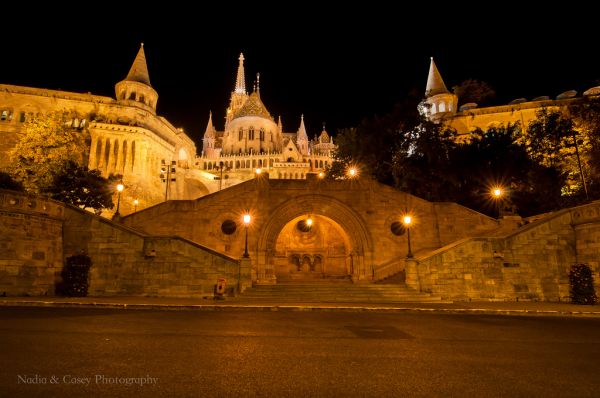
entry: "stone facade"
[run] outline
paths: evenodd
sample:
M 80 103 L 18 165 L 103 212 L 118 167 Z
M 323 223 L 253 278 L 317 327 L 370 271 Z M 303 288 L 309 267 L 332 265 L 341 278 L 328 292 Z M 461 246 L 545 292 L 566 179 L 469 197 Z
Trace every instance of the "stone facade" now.
M 526 132 L 529 123 L 537 118 L 536 113 L 542 109 L 563 109 L 581 99 L 575 97 L 577 93 L 573 91 L 566 92 L 559 95 L 553 100 L 546 96 L 537 97 L 530 101 L 523 98 L 517 99 L 506 105 L 484 107 L 479 109 L 476 103 L 464 104 L 457 108 L 458 98 L 447 89 L 432 57 L 422 110 L 431 120 L 442 122 L 457 131 L 459 141 L 468 140 L 471 132 L 478 128 L 484 131 L 492 127 L 499 127 L 518 122 Z M 600 86 L 591 88 L 583 93 L 584 97 L 600 95 Z
M 127 213 L 133 210 L 133 199 L 139 199 L 138 207 L 143 208 L 164 200 L 166 194 L 171 198 L 192 198 L 208 193 L 208 189 L 196 179 L 192 169 L 196 152 L 195 143 L 180 129 L 176 128 L 163 117 L 156 114 L 158 95 L 151 86 L 142 45 L 127 77 L 115 86 L 116 99 L 94 95 L 0 84 L 0 169 L 10 166 L 8 152 L 14 147 L 24 124 L 28 119 L 52 112 L 66 112 L 72 116 L 71 128 L 89 132 L 91 139 L 88 164 L 89 169 L 99 169 L 105 177 L 111 174 L 122 174 L 125 187 L 121 203 L 121 213 Z M 165 164 L 173 164 L 177 172 L 176 181 L 170 181 L 168 188 L 161 180 L 161 167 Z
M 417 221 L 411 229 L 411 243 L 414 251 L 430 251 L 462 238 L 499 229 L 498 221 L 453 203 L 432 203 L 396 190 L 368 179 L 354 179 L 342 181 L 321 180 L 313 173 L 304 181 L 270 179 L 266 173 L 255 179 L 193 201 L 170 201 L 123 218 L 124 225 L 149 233 L 181 236 L 189 240 L 234 257 L 240 256 L 244 250 L 245 231 L 240 217 L 247 212 L 253 217 L 248 232 L 248 246 L 253 268 L 253 281 L 270 283 L 292 279 L 322 279 L 346 277 L 358 282 L 370 282 L 402 271 L 407 251 L 407 234 L 402 229 L 397 236 L 393 231 L 393 224 L 398 222 L 402 214 L 409 211 Z M 299 230 L 299 223 L 311 217 L 315 222 L 308 232 Z M 226 224 L 234 226 L 227 229 Z
M 196 164 L 203 171 L 204 183 L 213 192 L 253 178 L 257 168 L 269 173 L 272 179 L 305 179 L 308 172 L 322 172 L 332 162 L 332 152 L 336 147 L 324 127 L 318 138 L 309 139 L 302 114 L 297 132 L 284 132 L 280 116 L 277 124 L 262 101 L 258 79 L 251 94 L 246 91 L 244 60 L 244 55 L 240 54 L 235 88 L 231 95 L 230 104 L 226 111 L 224 130 L 218 131 L 213 124 L 211 112 L 203 140 L 203 151 Z M 211 179 L 220 183 L 211 183 Z
M 533 299 L 551 301 L 568 300 L 569 292 L 568 274 L 571 266 L 578 263 L 586 263 L 592 268 L 597 291 L 600 291 L 600 202 L 594 202 L 588 205 L 563 210 L 549 215 L 501 237 L 486 237 L 470 238 L 458 241 L 422 256 L 417 255 L 411 277 L 407 276 L 407 281 L 411 281 L 411 286 L 425 292 L 431 292 L 451 299 Z
M 85 253 L 92 259 L 89 294 L 98 296 L 133 295 L 173 297 L 195 297 L 212 296 L 217 278 L 226 278 L 230 291 L 236 289 L 239 281 L 241 291 L 250 285 L 249 266 L 236 259 L 216 252 L 197 244 L 178 237 L 163 237 L 147 235 L 73 207 L 51 200 L 19 194 L 11 191 L 0 191 L 0 288 L 0 292 L 9 295 L 38 295 L 53 294 L 66 258 L 75 254 Z

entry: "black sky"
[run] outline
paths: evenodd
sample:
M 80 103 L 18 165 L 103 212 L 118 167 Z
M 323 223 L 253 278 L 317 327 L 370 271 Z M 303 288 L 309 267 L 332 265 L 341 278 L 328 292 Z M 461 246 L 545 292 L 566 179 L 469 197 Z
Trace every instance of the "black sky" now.
M 452 7 L 441 7 L 429 2 L 407 6 L 388 2 L 386 6 L 374 3 L 355 8 L 345 5 L 333 10 L 324 10 L 310 3 L 289 3 L 273 8 L 240 8 L 232 5 L 213 10 L 199 4 L 200 12 L 166 2 L 153 9 L 137 3 L 135 8 L 106 4 L 96 5 L 92 11 L 47 9 L 25 10 L 6 10 L 5 15 L 27 15 L 26 19 L 5 18 L 0 26 L 0 37 L 5 38 L 0 67 L 0 83 L 12 84 L 114 96 L 114 84 L 126 76 L 140 43 L 144 41 L 152 86 L 159 92 L 158 111 L 176 126 L 183 126 L 188 134 L 199 143 L 211 109 L 218 129 L 222 129 L 224 111 L 234 84 L 239 52 L 245 53 L 247 86 L 251 87 L 256 71 L 261 73 L 261 97 L 273 116 L 281 115 L 285 131 L 296 131 L 302 112 L 311 137 L 320 131 L 321 122 L 326 122 L 328 131 L 357 124 L 362 118 L 387 112 L 413 89 L 424 91 L 430 56 L 434 57 L 448 88 L 470 77 L 489 82 L 497 92 L 496 102 L 501 104 L 520 97 L 555 96 L 571 88 L 580 92 L 600 83 L 600 61 L 595 13 L 588 5 L 564 4 L 555 8 L 546 4 L 453 2 Z

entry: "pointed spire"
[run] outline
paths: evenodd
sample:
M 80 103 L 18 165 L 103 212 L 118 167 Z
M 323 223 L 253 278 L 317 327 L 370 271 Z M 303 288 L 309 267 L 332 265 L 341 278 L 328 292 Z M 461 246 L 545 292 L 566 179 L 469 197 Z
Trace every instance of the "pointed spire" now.
M 209 116 L 209 120 L 204 134 L 204 138 L 214 138 L 216 129 L 215 128 L 212 121 L 212 111 L 210 111 Z
M 297 139 L 298 141 L 303 140 L 308 141 L 308 138 L 304 122 L 304 118 L 302 114 L 301 116 L 301 121 L 300 126 L 297 133 Z
M 235 93 L 242 94 L 246 94 L 245 79 L 244 64 L 243 64 L 245 57 L 244 59 L 243 53 L 240 53 L 239 60 L 239 64 L 237 74 L 236 84 L 235 89 Z
M 125 80 L 129 81 L 133 81 L 143 83 L 151 87 L 150 80 L 146 60 L 144 49 L 144 45 L 142 42 L 139 50 L 128 74 Z
M 281 117 L 279 114 L 278 119 L 278 126 L 279 132 L 282 132 L 283 130 Z
M 450 93 L 446 87 L 434 61 L 432 56 L 431 60 L 425 95 L 427 97 L 439 94 Z

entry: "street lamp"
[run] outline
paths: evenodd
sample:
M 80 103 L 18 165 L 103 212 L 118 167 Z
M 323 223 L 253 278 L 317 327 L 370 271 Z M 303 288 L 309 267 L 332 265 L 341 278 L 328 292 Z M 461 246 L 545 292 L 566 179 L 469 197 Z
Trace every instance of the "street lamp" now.
M 411 250 L 410 233 L 410 228 L 413 221 L 412 216 L 408 215 L 404 215 L 402 219 L 402 222 L 407 231 L 407 235 L 408 249 L 407 258 L 413 258 L 413 255 Z
M 255 172 L 257 176 L 257 177 L 262 173 L 262 169 L 261 168 L 257 168 L 256 167 Z
M 136 199 L 133 201 L 134 205 L 134 212 L 137 212 L 137 207 L 139 203 L 138 199 Z
M 117 208 L 115 214 L 115 216 L 120 216 L 119 210 L 120 208 L 120 203 L 121 193 L 124 189 L 124 185 L 121 183 L 117 185 L 118 197 Z
M 348 169 L 348 176 L 351 178 L 353 178 L 357 176 L 358 174 L 358 170 L 354 167 L 350 167 L 352 168 Z
M 248 228 L 251 221 L 251 217 L 250 214 L 244 214 L 243 219 L 243 220 L 245 227 L 245 248 L 243 256 L 245 258 L 249 258 L 248 247 Z
M 225 162 L 221 161 L 219 163 L 220 174 L 219 185 L 219 191 L 220 191 L 222 187 L 223 173 L 224 163 Z
M 504 194 L 504 191 L 502 187 L 498 186 L 491 188 L 491 193 L 492 197 L 495 202 L 498 213 L 498 217 L 500 217 L 501 210 L 500 207 L 500 203 Z

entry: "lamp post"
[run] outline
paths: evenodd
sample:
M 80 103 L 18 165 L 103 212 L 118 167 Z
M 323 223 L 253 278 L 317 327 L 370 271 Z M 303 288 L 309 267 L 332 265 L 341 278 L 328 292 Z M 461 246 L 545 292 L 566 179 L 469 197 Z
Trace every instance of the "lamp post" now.
M 118 197 L 117 208 L 115 214 L 115 216 L 120 216 L 120 212 L 119 211 L 120 207 L 120 203 L 121 193 L 124 189 L 124 185 L 121 183 L 117 185 Z
M 138 199 L 136 199 L 133 201 L 134 205 L 134 212 L 137 212 L 137 207 L 139 203 Z
M 407 231 L 407 235 L 408 249 L 407 258 L 413 258 L 413 254 L 411 249 L 410 232 L 410 228 L 413 221 L 412 216 L 408 215 L 405 215 L 402 220 L 402 222 Z
M 219 188 L 219 192 L 220 191 L 222 187 L 223 173 L 224 162 L 222 161 L 219 162 L 220 172 Z
M 245 227 L 245 248 L 243 256 L 245 258 L 249 258 L 248 247 L 248 228 L 251 221 L 251 217 L 250 214 L 246 214 L 243 216 L 243 220 Z

